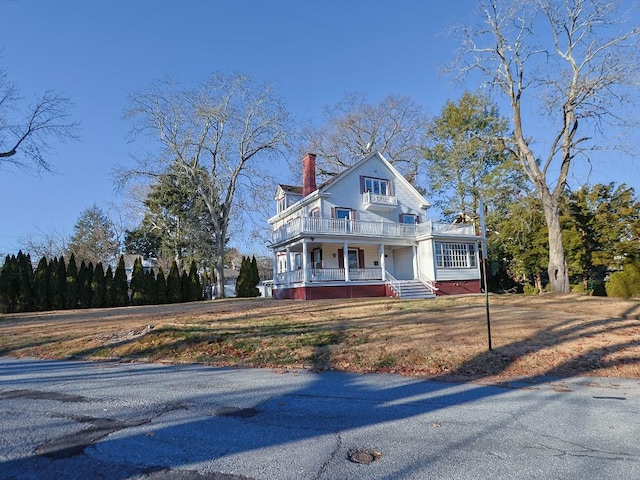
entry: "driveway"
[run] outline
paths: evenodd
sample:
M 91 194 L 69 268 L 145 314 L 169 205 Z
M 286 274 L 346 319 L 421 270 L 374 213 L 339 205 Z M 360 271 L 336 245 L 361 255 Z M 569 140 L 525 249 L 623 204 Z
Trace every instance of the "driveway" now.
M 330 372 L 318 374 L 306 371 L 214 368 L 205 366 L 49 361 L 0 357 L 0 478 L 5 479 L 268 479 L 423 479 L 640 478 L 640 444 L 637 438 L 640 403 L 640 381 L 606 378 L 568 378 L 502 385 L 461 384 L 429 381 L 392 375 L 364 375 Z

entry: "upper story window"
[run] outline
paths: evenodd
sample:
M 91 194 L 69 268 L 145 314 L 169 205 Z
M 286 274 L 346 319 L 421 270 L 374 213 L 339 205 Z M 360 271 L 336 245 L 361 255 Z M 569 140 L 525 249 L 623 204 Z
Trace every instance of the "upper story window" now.
M 287 204 L 286 197 L 285 195 L 277 200 L 277 213 L 281 213 L 283 211 L 287 208 Z
M 364 177 L 364 192 L 370 192 L 377 195 L 381 195 L 385 196 L 390 195 L 389 181 L 388 180 L 369 177 Z
M 461 244 L 455 243 L 448 243 L 438 242 L 435 244 L 436 254 L 436 264 L 438 268 L 476 268 L 476 248 L 474 243 L 465 243 Z
M 400 222 L 404 224 L 417 224 L 418 220 L 417 215 L 413 214 L 404 213 L 400 214 Z

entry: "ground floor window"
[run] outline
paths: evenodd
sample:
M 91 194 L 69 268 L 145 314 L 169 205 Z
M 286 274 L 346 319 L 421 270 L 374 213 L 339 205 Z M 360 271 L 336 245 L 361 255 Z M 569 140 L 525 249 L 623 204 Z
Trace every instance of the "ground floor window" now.
M 450 243 L 436 242 L 435 246 L 436 250 L 436 264 L 438 268 L 476 268 L 476 246 L 472 243 L 465 243 L 461 244 L 455 243 Z

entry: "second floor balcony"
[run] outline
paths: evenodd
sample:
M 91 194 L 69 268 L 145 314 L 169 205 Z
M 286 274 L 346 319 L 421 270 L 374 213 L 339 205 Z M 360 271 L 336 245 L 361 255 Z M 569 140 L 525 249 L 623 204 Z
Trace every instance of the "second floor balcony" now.
M 399 239 L 412 240 L 420 235 L 439 234 L 475 235 L 475 226 L 471 224 L 456 224 L 429 222 L 418 224 L 405 224 L 386 221 L 376 222 L 344 219 L 313 217 L 298 217 L 289 221 L 272 232 L 272 242 L 276 244 L 288 241 L 297 237 L 310 236 L 321 238 L 325 236 L 370 237 L 382 239 Z
M 387 210 L 394 209 L 397 205 L 397 197 L 389 195 L 376 194 L 372 192 L 367 191 L 362 194 L 362 202 L 364 210 Z

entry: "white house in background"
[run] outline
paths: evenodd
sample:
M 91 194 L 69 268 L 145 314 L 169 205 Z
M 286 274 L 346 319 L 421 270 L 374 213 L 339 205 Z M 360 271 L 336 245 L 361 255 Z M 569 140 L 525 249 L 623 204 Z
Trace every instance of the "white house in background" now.
M 303 158 L 303 187 L 279 185 L 275 196 L 277 214 L 268 220 L 272 230 L 271 248 L 274 255 L 273 295 L 277 298 L 304 299 L 368 297 L 379 296 L 415 297 L 481 292 L 478 252 L 478 237 L 473 224 L 454 224 L 434 223 L 427 218 L 428 201 L 378 152 L 366 156 L 357 163 L 318 188 L 316 184 L 315 155 L 309 154 Z

